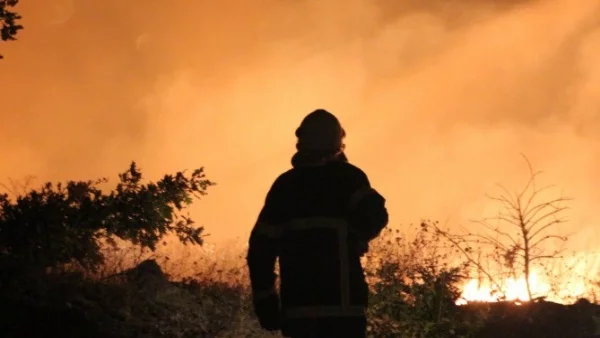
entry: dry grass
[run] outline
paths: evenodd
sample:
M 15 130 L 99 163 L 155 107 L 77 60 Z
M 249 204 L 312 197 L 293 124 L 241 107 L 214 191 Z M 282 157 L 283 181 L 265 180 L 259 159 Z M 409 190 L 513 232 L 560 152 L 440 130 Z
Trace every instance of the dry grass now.
M 252 312 L 244 243 L 238 241 L 218 247 L 208 244 L 202 247 L 181 245 L 177 242 L 169 242 L 154 253 L 121 242 L 117 248 L 104 247 L 105 263 L 98 272 L 71 269 L 70 274 L 36 280 L 34 284 L 16 286 L 1 300 L 21 308 L 22 312 L 14 311 L 14 321 L 19 322 L 17 316 L 38 322 L 37 328 L 45 334 L 57 330 L 64 336 L 64 325 L 82 328 L 68 335 L 75 336 L 117 338 L 134 337 L 280 337 L 261 330 Z M 473 337 L 482 324 L 481 318 L 471 313 L 467 316 L 452 303 L 461 284 L 460 275 L 468 271 L 456 262 L 456 256 L 448 255 L 447 246 L 432 233 L 422 232 L 408 238 L 395 230 L 388 230 L 371 245 L 370 252 L 364 259 L 373 293 L 371 299 L 369 329 L 372 337 L 406 337 L 410 338 Z M 168 281 L 159 279 L 143 282 L 129 279 L 122 273 L 148 259 L 155 260 L 168 277 Z M 44 326 L 32 313 L 62 313 L 61 318 L 68 318 L 61 329 Z M 7 333 L 6 337 L 22 336 L 23 332 L 13 335 Z M 37 336 L 35 331 L 27 336 Z

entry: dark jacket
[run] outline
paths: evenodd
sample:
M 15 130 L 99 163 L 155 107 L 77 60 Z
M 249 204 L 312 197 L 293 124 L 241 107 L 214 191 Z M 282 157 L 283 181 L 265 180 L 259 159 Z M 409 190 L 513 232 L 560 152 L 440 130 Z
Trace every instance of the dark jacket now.
M 312 165 L 297 158 L 293 162 L 295 167 L 277 178 L 267 195 L 266 200 L 251 234 L 247 258 L 255 306 L 261 325 L 267 316 L 275 316 L 279 309 L 273 308 L 278 301 L 275 285 L 275 262 L 279 257 L 281 312 L 284 324 L 295 319 L 343 317 L 365 317 L 368 292 L 360 257 L 366 250 L 366 244 L 377 236 L 387 224 L 388 216 L 384 198 L 372 188 L 365 173 L 355 166 L 344 161 L 332 161 L 319 165 Z

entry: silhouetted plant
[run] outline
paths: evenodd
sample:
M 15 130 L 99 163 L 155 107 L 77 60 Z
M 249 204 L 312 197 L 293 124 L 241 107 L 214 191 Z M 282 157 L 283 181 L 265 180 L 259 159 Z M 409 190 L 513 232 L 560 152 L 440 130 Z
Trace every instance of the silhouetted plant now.
M 111 239 L 115 236 L 152 251 L 166 234 L 174 232 L 183 243 L 202 244 L 203 227 L 196 227 L 192 219 L 180 213 L 192 202 L 194 197 L 205 195 L 208 187 L 215 184 L 205 178 L 203 167 L 187 175 L 183 172 L 165 176 L 157 182 L 142 183 L 142 175 L 134 161 L 127 171 L 119 175 L 119 181 L 115 189 L 105 194 L 99 187 L 100 183 L 107 183 L 106 179 L 91 181 L 69 181 L 66 185 L 46 183 L 38 190 L 32 190 L 13 199 L 6 194 L 0 196 L 0 256 L 16 264 L 38 267 L 56 267 L 61 264 L 73 262 L 87 268 L 95 268 L 104 260 L 100 250 L 100 239 L 115 244 Z
M 456 304 L 461 294 L 459 287 L 466 275 L 468 262 L 456 262 L 452 250 L 435 229 L 438 223 L 426 221 L 421 223 L 414 238 L 408 241 L 401 237 L 398 230 L 385 229 L 373 247 L 373 251 L 368 255 L 367 272 L 371 287 L 369 314 L 369 328 L 371 337 L 408 337 L 421 338 L 454 337 L 470 337 L 479 329 L 479 325 L 462 320 L 460 309 Z
M 454 234 L 438 229 L 441 235 L 451 242 L 478 270 L 494 287 L 502 299 L 503 293 L 501 281 L 509 276 L 495 274 L 481 263 L 481 252 L 486 249 L 491 249 L 491 260 L 497 265 L 496 269 L 507 268 L 511 278 L 517 278 L 521 274 L 524 278 L 529 300 L 534 299 L 530 280 L 533 266 L 547 260 L 559 258 L 562 251 L 555 243 L 549 247 L 543 245 L 552 241 L 565 242 L 569 238 L 552 231 L 555 227 L 567 220 L 562 215 L 567 208 L 564 204 L 570 198 L 560 197 L 544 199 L 540 195 L 552 186 L 537 187 L 536 180 L 541 171 L 534 172 L 529 160 L 524 156 L 530 175 L 529 180 L 523 189 L 513 194 L 501 184 L 502 193 L 496 196 L 487 196 L 493 201 L 499 203 L 500 210 L 496 216 L 474 222 L 482 227 L 481 231 L 476 233 Z
M 21 16 L 17 13 L 10 10 L 9 8 L 17 5 L 20 0 L 0 0 L 0 22 L 1 26 L 0 31 L 0 39 L 3 41 L 8 41 L 15 40 L 18 31 L 24 27 L 16 22 L 21 19 Z M 4 58 L 0 53 L 0 59 Z

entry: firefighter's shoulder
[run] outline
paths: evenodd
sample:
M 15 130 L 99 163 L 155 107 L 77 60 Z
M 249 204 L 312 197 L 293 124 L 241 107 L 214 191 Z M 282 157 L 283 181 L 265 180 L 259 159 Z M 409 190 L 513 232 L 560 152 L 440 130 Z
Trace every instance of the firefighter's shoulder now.
M 294 174 L 293 171 L 294 169 L 292 168 L 280 174 L 274 181 L 271 187 L 271 191 L 284 189 L 285 191 L 285 187 L 289 185 L 293 182 L 293 178 Z
M 364 184 L 369 185 L 369 180 L 367 175 L 362 169 L 355 165 L 348 162 L 337 162 L 336 165 L 343 174 L 348 180 L 354 181 L 362 185 Z

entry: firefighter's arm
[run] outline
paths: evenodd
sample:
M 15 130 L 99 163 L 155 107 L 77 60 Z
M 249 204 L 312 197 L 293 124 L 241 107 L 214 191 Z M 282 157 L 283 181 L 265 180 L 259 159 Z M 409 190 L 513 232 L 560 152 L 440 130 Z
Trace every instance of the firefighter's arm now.
M 358 235 L 361 240 L 367 243 L 377 237 L 383 229 L 388 223 L 388 215 L 385 198 L 379 193 L 371 187 L 368 181 L 365 177 L 360 187 L 354 191 L 350 200 L 349 207 L 350 217 L 353 222 L 353 229 Z
M 280 325 L 279 318 L 279 298 L 276 292 L 275 285 L 276 280 L 275 265 L 278 254 L 279 238 L 278 230 L 280 215 L 280 211 L 277 205 L 277 199 L 275 198 L 274 185 L 268 193 L 266 200 L 255 225 L 251 232 L 247 257 L 247 262 L 249 270 L 253 299 L 254 309 L 262 327 L 268 330 L 278 330 Z

